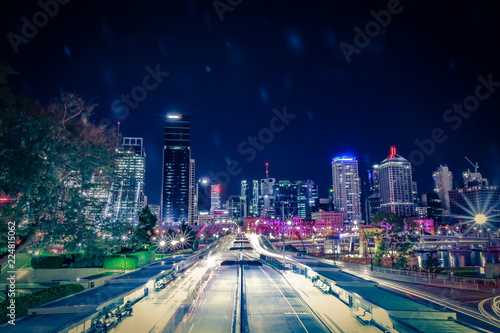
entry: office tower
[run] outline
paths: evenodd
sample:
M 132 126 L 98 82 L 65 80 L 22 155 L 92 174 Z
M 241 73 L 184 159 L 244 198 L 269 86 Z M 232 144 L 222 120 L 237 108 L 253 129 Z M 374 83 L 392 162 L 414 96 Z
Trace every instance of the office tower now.
M 226 205 L 226 209 L 229 213 L 229 217 L 234 220 L 242 221 L 243 217 L 243 205 L 243 201 L 240 196 L 236 195 L 230 195 L 228 199 Z
M 258 217 L 263 216 L 261 211 L 260 208 L 260 199 L 259 201 L 260 196 L 259 185 L 259 181 L 257 180 L 253 180 L 252 183 L 252 189 L 251 210 L 249 217 L 250 216 Z
M 371 169 L 367 170 L 368 175 L 368 179 L 369 193 L 371 194 L 380 192 L 379 175 L 378 168 L 379 166 L 375 164 Z
M 376 192 L 372 194 L 365 200 L 366 218 L 367 225 L 372 223 L 372 219 L 375 214 L 380 211 L 381 200 L 380 196 L 380 192 Z
M 304 219 L 311 219 L 312 208 L 315 206 L 318 200 L 318 188 L 312 180 L 305 180 L 293 183 L 289 181 L 280 181 L 273 186 L 274 202 L 274 209 L 272 210 L 275 218 L 281 218 L 282 214 L 287 215 L 298 216 Z
M 297 216 L 299 216 L 303 219 L 311 219 L 312 208 L 318 200 L 318 186 L 311 180 L 306 180 L 302 181 L 296 181 L 297 189 Z
M 142 208 L 144 200 L 145 170 L 145 161 L 146 155 L 143 146 L 143 138 L 124 137 L 120 146 L 116 152 L 116 163 L 117 167 L 114 174 L 107 206 L 105 212 L 105 216 L 116 222 L 137 223 L 139 213 Z
M 276 181 L 275 178 L 267 178 L 261 180 L 261 184 L 260 193 L 261 193 L 259 202 L 262 210 L 262 217 L 267 218 L 271 218 L 275 216 L 274 205 L 274 200 L 275 200 L 273 191 L 273 187 Z
M 250 190 L 248 182 L 246 180 L 242 180 L 244 181 L 241 181 L 241 187 L 240 196 L 242 204 L 242 217 L 247 217 L 252 215 L 250 213 L 251 209 L 251 201 Z
M 423 205 L 427 208 L 427 217 L 433 219 L 436 224 L 442 224 L 443 216 L 443 207 L 442 202 L 439 197 L 438 193 L 430 192 L 422 195 L 422 201 Z
M 215 184 L 211 185 L 211 199 L 210 214 L 213 214 L 214 211 L 217 210 L 221 209 L 221 205 L 220 194 L 221 188 L 219 184 Z
M 365 200 L 365 215 L 367 224 L 371 224 L 373 216 L 380 211 L 380 193 L 379 170 L 379 165 L 375 164 L 372 168 L 367 171 L 368 175 L 368 190 L 369 196 Z
M 190 116 L 175 114 L 168 114 L 165 123 L 163 158 L 163 176 L 161 202 L 162 212 L 162 221 L 169 225 L 178 224 L 184 221 L 188 221 L 189 190 L 190 148 Z
M 269 216 L 269 218 L 275 218 L 280 219 L 285 218 L 289 216 L 296 216 L 298 208 L 297 195 L 297 185 L 285 180 L 283 180 L 273 185 L 273 191 L 275 200 L 274 203 L 274 208 L 273 212 L 274 216 Z
M 447 166 L 440 165 L 438 169 L 433 173 L 433 177 L 435 186 L 434 190 L 438 195 L 442 203 L 445 215 L 448 215 L 450 211 L 450 206 L 449 191 L 453 190 L 452 178 L 452 174 L 449 170 Z
M 412 188 L 412 181 L 411 166 L 410 162 L 399 155 L 396 154 L 396 148 L 391 146 L 391 153 L 379 166 L 380 197 L 381 201 L 381 211 L 387 212 L 391 212 L 401 217 L 414 216 L 414 206 Z
M 189 171 L 189 188 L 188 211 L 188 225 L 195 225 L 197 221 L 197 185 L 195 181 L 195 160 L 190 158 Z
M 344 220 L 345 223 L 361 222 L 361 203 L 360 205 L 361 191 L 360 180 L 358 172 L 358 162 L 355 158 L 344 156 L 334 158 L 332 162 L 333 196 L 335 210 L 343 212 Z

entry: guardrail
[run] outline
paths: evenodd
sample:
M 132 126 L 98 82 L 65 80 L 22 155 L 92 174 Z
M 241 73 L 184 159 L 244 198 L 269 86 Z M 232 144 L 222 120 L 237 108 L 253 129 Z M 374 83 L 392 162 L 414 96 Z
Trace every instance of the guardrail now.
M 490 287 L 492 288 L 500 286 L 499 281 L 495 279 L 490 279 L 454 276 L 413 271 L 392 269 L 375 266 L 371 267 L 367 265 L 342 262 L 340 261 L 335 261 L 336 265 L 342 266 L 353 270 L 362 271 L 366 274 L 378 277 L 387 278 L 412 283 L 424 284 L 462 289 L 472 289 L 477 290 L 483 287 Z M 327 262 L 334 262 L 331 260 L 323 260 Z

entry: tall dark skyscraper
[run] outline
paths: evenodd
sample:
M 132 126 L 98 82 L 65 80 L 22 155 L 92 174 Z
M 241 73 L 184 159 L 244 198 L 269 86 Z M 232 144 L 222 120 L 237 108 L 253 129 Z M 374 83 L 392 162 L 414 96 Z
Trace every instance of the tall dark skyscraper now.
M 190 116 L 175 114 L 168 114 L 165 123 L 163 159 L 163 176 L 161 201 L 162 217 L 162 221 L 170 225 L 180 223 L 183 221 L 188 222 L 189 188 L 190 156 Z

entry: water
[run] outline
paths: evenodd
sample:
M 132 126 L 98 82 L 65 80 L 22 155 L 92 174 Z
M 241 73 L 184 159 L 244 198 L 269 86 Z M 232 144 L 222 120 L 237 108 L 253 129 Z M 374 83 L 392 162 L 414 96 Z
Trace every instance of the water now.
M 425 260 L 427 256 L 433 253 L 437 256 L 441 267 L 454 267 L 477 266 L 482 266 L 484 267 L 486 263 L 500 263 L 500 252 L 487 252 L 472 250 L 468 252 L 457 252 L 451 253 L 446 250 L 441 251 L 428 251 L 416 252 L 418 259 L 419 263 Z

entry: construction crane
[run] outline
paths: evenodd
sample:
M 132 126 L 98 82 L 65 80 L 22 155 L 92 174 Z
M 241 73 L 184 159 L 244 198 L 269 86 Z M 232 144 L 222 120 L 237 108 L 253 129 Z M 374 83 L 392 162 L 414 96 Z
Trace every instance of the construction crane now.
M 464 156 L 467 161 L 473 166 L 475 170 L 474 172 L 476 173 L 479 171 L 477 171 L 479 167 L 478 162 L 475 163 L 475 164 L 470 161 L 470 159 L 469 159 L 465 156 Z

